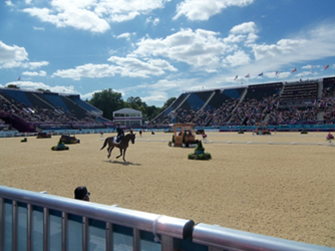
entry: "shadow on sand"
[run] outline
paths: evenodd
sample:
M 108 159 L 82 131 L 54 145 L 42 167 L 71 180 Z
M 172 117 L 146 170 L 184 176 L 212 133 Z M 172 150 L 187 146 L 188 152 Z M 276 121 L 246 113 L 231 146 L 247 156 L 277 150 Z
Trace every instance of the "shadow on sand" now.
M 132 166 L 130 165 L 137 166 L 141 166 L 141 164 L 137 163 L 130 162 L 126 161 L 127 162 L 115 160 L 104 160 L 104 162 L 114 164 L 120 164 L 124 166 Z

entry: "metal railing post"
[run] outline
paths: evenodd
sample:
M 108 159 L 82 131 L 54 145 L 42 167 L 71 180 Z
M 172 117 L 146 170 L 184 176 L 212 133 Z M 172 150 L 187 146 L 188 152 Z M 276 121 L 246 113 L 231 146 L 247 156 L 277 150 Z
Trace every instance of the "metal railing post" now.
M 175 250 L 174 248 L 173 241 L 173 237 L 165 236 L 167 235 L 162 235 L 161 238 L 161 251 L 168 251 Z
M 27 251 L 32 251 L 32 212 L 33 206 L 31 204 L 27 204 Z
M 19 204 L 15 201 L 12 201 L 12 251 L 17 251 L 17 237 L 18 229 L 17 231 L 18 222 L 17 217 L 18 219 L 18 208 L 17 204 Z
M 47 208 L 43 208 L 43 249 L 44 251 L 48 251 L 49 249 L 49 238 L 50 220 L 49 209 Z
M 140 251 L 140 230 L 134 228 L 133 231 L 133 251 Z
M 88 221 L 89 219 L 87 217 L 83 217 L 82 224 L 82 243 L 83 247 L 82 248 L 83 251 L 87 251 L 88 249 Z
M 113 251 L 114 248 L 113 247 L 114 244 L 113 239 L 113 227 L 112 223 L 108 222 L 106 222 L 106 251 Z
M 62 251 L 66 251 L 67 249 L 67 237 L 68 221 L 68 214 L 64 212 L 62 212 L 62 223 L 61 240 L 61 249 Z

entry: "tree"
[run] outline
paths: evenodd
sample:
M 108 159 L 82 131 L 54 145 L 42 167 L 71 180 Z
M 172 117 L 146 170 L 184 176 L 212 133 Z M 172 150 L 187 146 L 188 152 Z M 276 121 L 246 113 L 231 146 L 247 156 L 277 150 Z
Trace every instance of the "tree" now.
M 132 96 L 128 98 L 126 102 L 123 101 L 120 93 L 114 92 L 110 88 L 102 91 L 94 93 L 91 100 L 87 101 L 89 103 L 94 106 L 103 111 L 103 117 L 107 118 L 112 120 L 112 112 L 126 107 L 141 111 L 144 119 L 149 121 L 156 117 L 160 113 L 173 103 L 177 98 L 171 98 L 165 102 L 163 108 L 158 108 L 155 106 L 149 106 L 144 102 L 142 101 L 140 97 L 134 97 Z
M 130 106 L 129 107 L 136 110 L 140 110 L 142 113 L 146 113 L 147 104 L 144 101 L 143 103 L 140 97 L 132 97 L 132 96 L 127 99 L 126 104 Z
M 8 86 L 7 84 L 7 88 L 18 89 L 20 89 L 20 87 L 18 87 L 18 86 L 13 84 L 9 84 Z
M 102 92 L 97 92 L 93 94 L 92 99 L 88 102 L 92 105 L 103 111 L 103 117 L 107 118 L 111 120 L 113 119 L 112 116 L 112 112 L 120 109 L 124 107 L 125 106 L 121 93 L 115 92 L 113 92 L 111 88 L 100 91 Z
M 153 118 L 159 113 L 160 109 L 154 106 L 147 106 L 147 104 L 146 103 L 142 101 L 140 97 L 132 97 L 132 96 L 128 98 L 126 102 L 126 106 L 133 109 L 138 110 L 142 112 L 142 115 L 145 120 L 149 120 L 149 121 Z
M 156 107 L 157 106 L 148 106 L 146 110 L 146 117 L 148 121 L 150 121 L 154 118 L 160 113 L 161 109 Z
M 44 92 L 48 92 L 49 94 L 50 90 L 48 89 L 38 88 L 37 91 Z
M 173 97 L 169 99 L 164 103 L 163 107 L 162 107 L 160 112 L 162 112 L 172 104 L 176 99 L 176 97 Z

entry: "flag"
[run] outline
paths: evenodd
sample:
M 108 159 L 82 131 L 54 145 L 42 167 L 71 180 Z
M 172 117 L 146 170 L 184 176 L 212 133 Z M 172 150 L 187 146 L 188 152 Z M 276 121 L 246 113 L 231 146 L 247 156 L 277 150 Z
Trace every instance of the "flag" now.
M 328 63 L 325 67 L 324 65 L 324 69 L 325 71 L 328 67 L 329 69 L 329 65 Z
M 245 76 L 246 78 L 250 77 L 250 73 L 249 73 Z
M 18 78 L 18 81 L 20 81 L 20 75 Z
M 275 75 L 278 75 L 278 69 L 275 73 Z
M 258 76 L 263 76 L 263 71 L 262 73 L 258 74 Z
M 238 76 L 237 74 L 234 79 L 235 81 L 238 77 Z
M 292 71 L 292 73 L 296 72 L 297 70 L 295 67 Z

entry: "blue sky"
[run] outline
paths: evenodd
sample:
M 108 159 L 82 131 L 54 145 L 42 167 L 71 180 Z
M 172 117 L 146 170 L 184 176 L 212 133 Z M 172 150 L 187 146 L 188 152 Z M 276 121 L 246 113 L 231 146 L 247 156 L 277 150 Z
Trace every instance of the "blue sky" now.
M 124 100 L 131 96 L 140 98 L 149 105 L 160 107 L 171 97 L 177 97 L 183 92 L 189 91 L 282 81 L 292 81 L 300 79 L 312 79 L 335 75 L 335 0 L 329 0 L 200 0 L 100 0 L 22 0 L 0 1 L 0 88 L 10 84 L 18 85 L 23 89 L 48 89 L 54 92 L 80 94 L 82 99 L 90 99 L 95 92 L 110 88 L 121 93 Z

